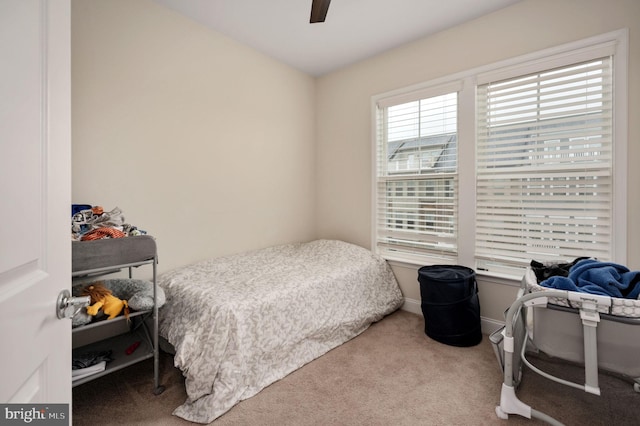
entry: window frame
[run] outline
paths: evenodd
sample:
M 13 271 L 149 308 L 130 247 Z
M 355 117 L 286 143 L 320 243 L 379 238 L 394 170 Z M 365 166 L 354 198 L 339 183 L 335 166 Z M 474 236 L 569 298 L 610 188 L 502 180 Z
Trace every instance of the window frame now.
M 625 265 L 627 258 L 627 151 L 628 97 L 627 93 L 628 79 L 628 28 L 546 49 L 396 90 L 371 97 L 372 161 L 371 247 L 374 252 L 381 254 L 378 248 L 377 209 L 378 160 L 377 155 L 379 106 L 387 106 L 424 97 L 454 88 L 458 89 L 458 247 L 457 264 L 475 267 L 475 219 L 476 173 L 475 169 L 476 131 L 476 90 L 479 85 L 492 81 L 501 80 L 546 70 L 603 56 L 612 55 L 614 88 L 613 93 L 613 195 L 611 260 Z M 383 255 L 387 260 L 412 265 L 423 265 L 441 262 L 438 258 L 426 256 L 397 256 Z M 516 281 L 521 278 L 512 275 L 477 271 L 481 274 Z M 460 241 L 473 241 L 464 244 Z
M 399 183 L 407 185 L 412 182 L 418 185 L 423 182 L 426 187 L 431 181 L 447 181 L 451 180 L 455 183 L 451 191 L 456 195 L 458 182 L 458 168 L 457 163 L 452 171 L 437 171 L 430 173 L 411 173 L 407 168 L 407 173 L 396 173 L 389 170 L 389 162 L 385 159 L 385 177 L 381 178 L 377 176 L 378 167 L 380 163 L 376 163 L 374 167 L 376 174 L 374 188 L 376 199 L 381 190 L 378 185 L 382 183 L 390 184 Z M 439 85 L 415 92 L 405 96 L 387 98 L 384 108 L 390 108 L 394 106 L 400 106 L 417 101 L 428 100 L 448 95 L 455 94 L 456 101 L 456 121 L 457 117 L 459 95 L 462 85 L 458 82 L 451 84 Z M 453 238 L 447 236 L 447 232 L 437 236 L 433 235 L 429 238 L 416 238 L 423 242 L 440 240 L 445 243 L 442 250 L 431 248 L 425 249 L 432 253 L 431 256 L 436 256 L 439 252 L 441 262 L 456 256 L 457 251 L 455 246 L 452 251 L 446 245 L 447 240 L 457 240 L 457 236 L 454 232 Z M 452 211 L 457 211 L 457 197 L 454 197 L 454 205 L 449 206 Z M 387 122 L 383 119 L 383 123 L 377 122 L 386 130 Z M 392 143 L 398 141 L 387 141 L 386 149 Z M 414 257 L 409 253 L 405 253 L 403 257 Z M 374 220 L 378 222 L 378 218 L 374 210 Z M 445 136 L 450 133 L 446 132 L 437 136 Z M 376 142 L 376 150 L 380 147 Z M 381 109 L 376 112 L 381 114 Z M 440 151 L 444 150 L 444 144 Z M 376 155 L 376 161 L 380 160 Z M 405 251 L 411 251 L 407 247 Z M 457 139 L 457 128 L 455 134 Z M 457 141 L 455 150 L 457 151 Z

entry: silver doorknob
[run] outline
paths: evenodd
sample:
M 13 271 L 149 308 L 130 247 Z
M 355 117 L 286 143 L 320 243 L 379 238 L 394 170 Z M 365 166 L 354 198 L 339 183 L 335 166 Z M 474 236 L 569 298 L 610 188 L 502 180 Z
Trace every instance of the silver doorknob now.
M 77 314 L 82 308 L 89 305 L 91 300 L 90 296 L 72 297 L 70 291 L 67 289 L 63 289 L 58 296 L 56 308 L 56 314 L 59 319 L 67 318 L 71 318 Z

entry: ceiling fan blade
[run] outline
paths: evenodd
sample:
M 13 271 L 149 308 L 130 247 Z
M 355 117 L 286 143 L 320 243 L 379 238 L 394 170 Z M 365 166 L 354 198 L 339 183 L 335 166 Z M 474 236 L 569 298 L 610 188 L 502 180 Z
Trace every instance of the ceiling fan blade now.
M 310 23 L 324 22 L 328 11 L 329 5 L 331 0 L 313 0 L 312 5 L 310 19 Z

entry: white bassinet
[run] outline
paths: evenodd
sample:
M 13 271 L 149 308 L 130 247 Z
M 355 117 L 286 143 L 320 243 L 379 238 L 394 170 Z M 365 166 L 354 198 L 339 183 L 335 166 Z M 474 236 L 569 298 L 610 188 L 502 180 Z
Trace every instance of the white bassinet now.
M 511 414 L 517 414 L 528 418 L 535 417 L 553 424 L 560 424 L 557 420 L 533 409 L 518 399 L 515 393 L 521 374 L 521 364 L 525 364 L 537 373 L 557 382 L 599 395 L 598 368 L 621 374 L 634 380 L 634 389 L 640 393 L 640 304 L 640 300 L 616 298 L 572 291 L 552 289 L 538 285 L 535 274 L 531 268 L 527 268 L 518 297 L 506 313 L 505 327 L 490 337 L 504 373 L 500 404 L 495 410 L 498 417 L 505 419 Z M 569 382 L 540 370 L 526 359 L 526 349 L 532 348 L 551 356 L 583 364 L 585 369 L 585 384 Z

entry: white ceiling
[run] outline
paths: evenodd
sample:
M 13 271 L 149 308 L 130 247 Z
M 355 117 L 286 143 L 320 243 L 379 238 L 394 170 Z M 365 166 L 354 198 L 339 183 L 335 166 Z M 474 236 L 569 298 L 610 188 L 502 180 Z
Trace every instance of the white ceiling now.
M 319 76 L 400 45 L 443 30 L 515 3 L 519 0 L 332 0 L 324 23 L 309 24 L 311 0 L 153 0 L 183 14 L 215 30 L 309 74 Z

